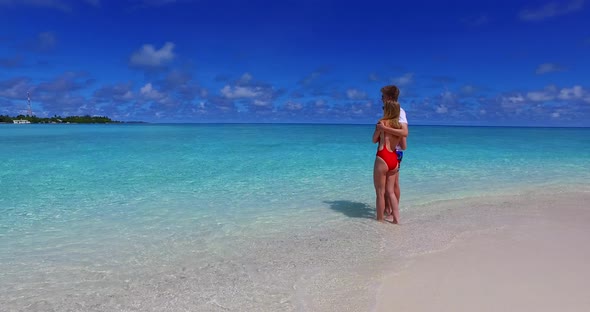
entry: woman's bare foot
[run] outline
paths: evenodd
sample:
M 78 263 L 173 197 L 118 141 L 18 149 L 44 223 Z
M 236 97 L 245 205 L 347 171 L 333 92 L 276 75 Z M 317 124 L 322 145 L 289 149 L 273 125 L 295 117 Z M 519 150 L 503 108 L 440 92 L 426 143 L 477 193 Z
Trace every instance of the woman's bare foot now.
M 392 209 L 385 209 L 384 214 L 386 216 L 392 216 L 393 214 L 393 213 Z

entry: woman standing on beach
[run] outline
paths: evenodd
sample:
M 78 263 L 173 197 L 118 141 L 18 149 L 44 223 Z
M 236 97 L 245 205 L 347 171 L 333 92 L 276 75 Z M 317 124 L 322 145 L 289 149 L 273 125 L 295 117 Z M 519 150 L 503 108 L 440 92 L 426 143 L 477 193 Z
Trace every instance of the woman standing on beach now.
M 400 184 L 399 180 L 401 175 L 399 173 L 404 152 L 407 147 L 407 137 L 409 133 L 407 117 L 405 112 L 403 108 L 400 103 L 400 116 L 399 121 L 402 127 L 401 129 L 396 129 L 388 127 L 380 123 L 376 125 L 376 129 L 391 134 L 395 136 L 402 136 L 400 143 L 396 147 L 396 152 L 398 160 L 398 173 L 395 177 L 394 191 L 398 202 L 398 206 L 399 208 L 401 195 Z M 391 216 L 393 219 L 393 214 L 392 207 L 388 200 L 386 195 L 385 202 L 386 202 L 385 215 L 386 220 L 389 221 L 386 217 Z M 400 93 L 399 88 L 397 88 L 392 91 L 395 101 L 397 101 Z M 392 222 L 397 224 L 399 220 L 392 219 Z
M 394 192 L 395 178 L 397 174 L 398 164 L 398 159 L 395 150 L 395 146 L 399 144 L 402 137 L 380 130 L 376 128 L 373 135 L 373 143 L 379 143 L 374 165 L 374 183 L 376 194 L 376 199 L 377 221 L 383 221 L 386 202 L 386 196 L 388 203 L 392 208 L 393 220 L 394 224 L 399 222 L 399 208 L 397 199 Z M 402 127 L 399 121 L 400 111 L 400 105 L 397 101 L 399 90 L 396 86 L 386 86 L 381 89 L 383 106 L 383 116 L 378 123 L 391 128 L 397 129 L 401 129 Z

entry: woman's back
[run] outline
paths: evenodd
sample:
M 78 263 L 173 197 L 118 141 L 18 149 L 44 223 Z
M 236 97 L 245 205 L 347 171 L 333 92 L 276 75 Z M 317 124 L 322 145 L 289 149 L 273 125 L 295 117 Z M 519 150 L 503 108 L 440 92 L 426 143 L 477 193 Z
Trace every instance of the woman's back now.
M 401 137 L 386 133 L 382 131 L 380 135 L 379 142 L 378 150 L 382 150 L 385 147 L 391 152 L 395 151 L 395 147 L 400 143 Z M 385 125 L 391 127 L 391 126 L 386 123 L 383 122 L 385 121 L 380 121 Z

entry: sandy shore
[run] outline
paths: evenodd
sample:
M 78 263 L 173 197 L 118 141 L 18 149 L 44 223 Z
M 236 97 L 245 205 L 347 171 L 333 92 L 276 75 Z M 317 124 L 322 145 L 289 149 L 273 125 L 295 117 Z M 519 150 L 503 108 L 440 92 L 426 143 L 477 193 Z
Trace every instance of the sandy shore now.
M 590 296 L 588 292 L 590 281 L 590 243 L 590 193 L 577 193 L 556 200 L 530 199 L 536 204 L 525 207 L 513 207 L 522 210 L 522 214 L 531 214 L 531 219 L 510 224 L 503 228 L 461 237 L 446 250 L 410 258 L 410 265 L 400 271 L 387 274 L 377 293 L 376 311 L 573 311 L 590 311 Z

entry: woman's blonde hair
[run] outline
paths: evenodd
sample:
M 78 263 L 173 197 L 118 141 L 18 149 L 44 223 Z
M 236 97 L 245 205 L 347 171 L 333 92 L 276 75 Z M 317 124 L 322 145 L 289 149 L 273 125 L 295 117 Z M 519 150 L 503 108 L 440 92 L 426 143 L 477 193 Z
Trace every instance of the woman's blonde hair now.
M 380 120 L 387 126 L 398 129 L 401 129 L 401 124 L 399 123 L 400 111 L 400 105 L 398 101 L 399 93 L 399 87 L 392 85 L 381 88 L 383 107 L 383 116 Z

